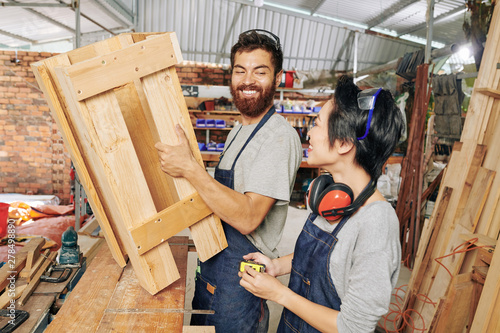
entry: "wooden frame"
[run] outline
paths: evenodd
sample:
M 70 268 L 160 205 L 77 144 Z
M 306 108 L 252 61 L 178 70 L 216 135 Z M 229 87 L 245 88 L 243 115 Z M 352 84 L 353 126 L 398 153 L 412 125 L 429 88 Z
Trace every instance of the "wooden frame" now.
M 174 65 L 183 60 L 175 33 L 149 34 L 121 34 L 121 35 L 32 64 L 33 71 L 49 103 L 50 108 L 60 130 L 82 184 L 114 258 L 120 266 L 125 267 L 127 255 L 142 286 L 153 295 L 180 278 L 177 270 L 167 240 L 186 227 L 190 228 L 200 259 L 204 261 L 223 250 L 227 245 L 220 221 L 203 202 L 192 186 L 186 179 L 170 177 L 161 171 L 154 143 L 159 141 L 169 144 L 178 144 L 175 125 L 179 123 L 186 133 L 195 158 L 202 165 L 202 160 Z

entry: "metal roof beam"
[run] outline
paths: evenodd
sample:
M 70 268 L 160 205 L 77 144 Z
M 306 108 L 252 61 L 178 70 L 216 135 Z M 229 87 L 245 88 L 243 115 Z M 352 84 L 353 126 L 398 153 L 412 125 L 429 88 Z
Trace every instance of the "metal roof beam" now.
M 124 27 L 128 26 L 133 25 L 133 21 L 131 21 L 131 23 L 125 21 L 117 15 L 108 9 L 107 7 L 97 0 L 93 0 L 94 3 L 99 6 L 102 10 L 106 12 L 107 15 L 124 26 Z
M 311 11 L 311 15 L 315 14 L 318 9 L 324 4 L 326 0 L 321 0 Z
M 442 14 L 437 17 L 434 18 L 434 25 L 439 23 L 447 19 L 451 16 L 459 13 L 466 10 L 463 5 L 452 10 Z M 427 29 L 427 23 L 425 22 L 420 24 L 419 24 L 402 31 L 397 31 L 398 37 L 401 36 L 423 29 Z
M 12 38 L 20 40 L 31 43 L 35 43 L 36 41 L 30 39 L 25 37 L 8 32 L 0 29 L 0 34 L 5 35 Z
M 46 21 L 50 22 L 50 23 L 68 31 L 75 34 L 75 30 L 51 18 L 33 9 L 29 8 L 22 8 L 26 11 L 41 18 Z M 20 4 L 18 1 L 14 0 L 7 0 L 11 3 L 15 3 Z M 65 6 L 60 6 L 63 7 Z
M 263 6 L 258 8 L 269 10 L 273 12 L 295 17 L 300 18 L 314 22 L 320 23 L 338 28 L 344 29 L 352 31 L 357 31 L 361 33 L 374 34 L 372 31 L 364 29 L 343 23 L 336 22 L 336 21 L 312 15 L 308 15 L 302 14 L 289 10 L 283 9 L 268 5 L 264 4 Z M 419 44 L 410 41 L 391 36 L 381 33 L 376 33 L 377 36 L 388 39 L 395 40 L 403 44 L 414 46 Z M 228 1 L 247 5 L 251 6 L 255 6 L 254 3 L 247 0 L 228 0 Z
M 44 3 L 26 3 L 8 2 L 0 2 L 1 7 L 26 7 L 30 8 L 39 7 L 71 7 L 71 5 L 65 4 Z
M 345 51 L 346 55 L 346 59 L 350 58 L 349 57 L 349 50 L 348 50 L 351 44 L 351 40 L 353 39 L 355 31 L 351 31 L 348 36 L 345 40 L 341 47 L 333 64 L 331 69 L 334 71 L 340 61 L 342 61 L 342 56 L 344 53 Z
M 367 24 L 369 29 L 378 25 L 388 19 L 388 18 L 393 16 L 405 8 L 413 4 L 414 3 L 419 2 L 419 0 L 401 0 L 396 3 L 392 5 L 391 5 L 390 9 L 384 11 L 379 15 L 367 22 L 365 23 Z
M 134 16 L 133 14 L 121 0 L 103 0 L 108 4 L 121 15 L 127 19 L 129 21 L 129 25 L 132 25 L 134 22 Z
M 223 54 L 224 51 L 229 40 L 229 38 L 235 26 L 241 15 L 241 13 L 244 7 L 244 4 L 240 4 L 240 8 L 239 8 L 237 13 L 234 16 L 230 27 L 227 31 L 224 38 L 223 42 L 221 46 L 219 54 Z M 217 56 L 215 62 L 218 63 L 220 62 L 221 58 L 220 56 Z

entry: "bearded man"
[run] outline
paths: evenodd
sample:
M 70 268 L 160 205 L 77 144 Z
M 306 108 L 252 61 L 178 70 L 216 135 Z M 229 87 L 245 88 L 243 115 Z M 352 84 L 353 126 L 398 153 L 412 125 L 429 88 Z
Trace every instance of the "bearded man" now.
M 273 101 L 276 88 L 281 83 L 283 55 L 279 37 L 265 30 L 255 29 L 240 34 L 238 41 L 231 49 L 231 60 L 232 72 L 231 93 L 235 104 L 241 114 L 242 122 L 233 128 L 229 134 L 213 178 L 196 162 L 190 150 L 184 133 L 178 125 L 177 130 L 180 143 L 176 147 L 160 143 L 155 145 L 158 151 L 162 170 L 174 177 L 184 177 L 192 184 L 208 206 L 221 218 L 228 244 L 227 248 L 207 261 L 200 263 L 196 273 L 195 292 L 192 307 L 197 310 L 214 310 L 215 314 L 204 315 L 192 314 L 191 325 L 206 325 L 215 326 L 216 332 L 267 332 L 269 313 L 265 301 L 253 295 L 240 286 L 238 274 L 239 263 L 247 253 L 258 251 L 272 258 L 278 257 L 276 248 L 281 238 L 296 174 L 302 159 L 302 148 L 298 134 L 282 116 L 276 114 Z

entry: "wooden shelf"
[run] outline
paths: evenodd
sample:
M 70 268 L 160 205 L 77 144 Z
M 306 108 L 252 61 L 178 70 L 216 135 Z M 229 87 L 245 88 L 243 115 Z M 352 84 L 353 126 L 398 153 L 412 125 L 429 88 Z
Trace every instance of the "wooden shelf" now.
M 189 112 L 192 113 L 212 114 L 216 114 L 233 115 L 239 115 L 241 114 L 237 111 L 221 110 L 204 110 L 192 109 L 188 109 Z
M 224 130 L 229 131 L 233 129 L 232 127 L 226 127 L 222 128 L 214 127 L 198 127 L 194 126 L 192 127 L 196 130 Z
M 218 162 L 219 160 L 220 152 L 206 151 L 201 151 L 201 153 L 203 161 L 208 162 Z M 317 169 L 317 167 L 313 167 L 311 166 L 307 163 L 307 159 L 303 159 L 301 163 L 300 168 L 304 168 Z

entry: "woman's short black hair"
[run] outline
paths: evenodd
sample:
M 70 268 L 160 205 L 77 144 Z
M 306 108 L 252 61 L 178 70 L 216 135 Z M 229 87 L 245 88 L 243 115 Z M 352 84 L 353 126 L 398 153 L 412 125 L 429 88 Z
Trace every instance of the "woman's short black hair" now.
M 258 49 L 263 49 L 271 54 L 271 58 L 274 68 L 274 77 L 282 70 L 283 60 L 283 54 L 279 39 L 278 37 L 271 33 L 260 29 L 254 29 L 240 34 L 237 43 L 232 46 L 230 59 L 231 61 L 231 67 L 234 68 L 234 64 L 235 54 L 238 52 L 249 52 Z
M 336 140 L 352 142 L 356 148 L 355 163 L 361 166 L 375 181 L 382 173 L 382 167 L 393 152 L 400 138 L 404 124 L 403 116 L 390 91 L 382 89 L 376 99 L 368 134 L 363 140 L 357 139 L 362 137 L 366 131 L 369 111 L 360 109 L 358 105 L 358 94 L 361 90 L 353 82 L 352 78 L 343 75 L 339 80 L 334 94 L 333 109 L 328 120 L 329 140 L 332 148 Z

